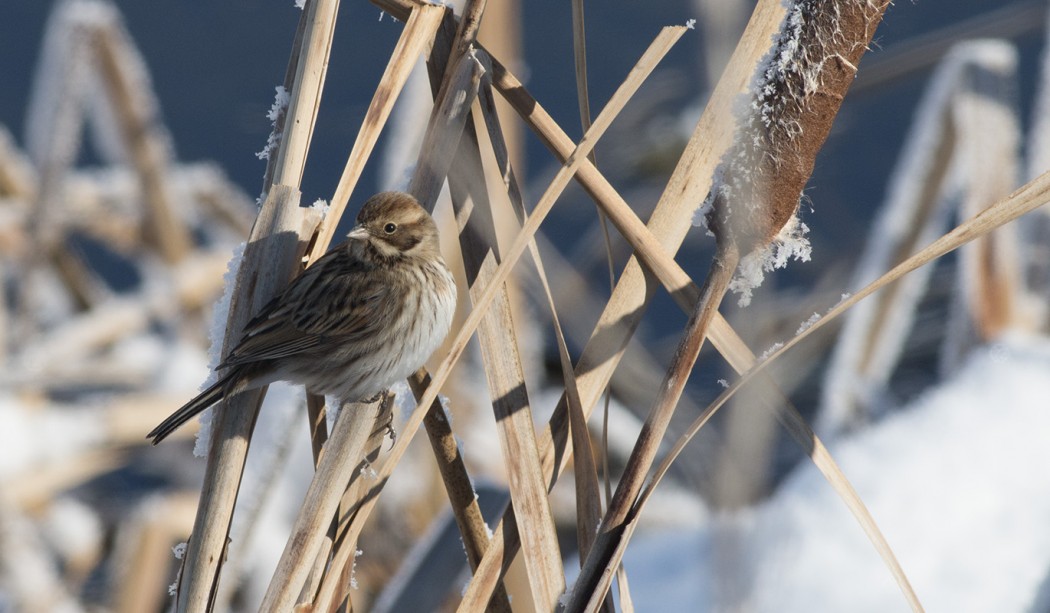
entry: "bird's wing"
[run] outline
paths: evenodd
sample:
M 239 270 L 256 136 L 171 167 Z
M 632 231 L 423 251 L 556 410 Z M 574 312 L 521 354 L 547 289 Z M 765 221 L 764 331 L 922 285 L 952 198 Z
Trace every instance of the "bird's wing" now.
M 381 325 L 381 317 L 376 316 L 392 291 L 389 280 L 350 255 L 347 250 L 338 247 L 317 261 L 292 282 L 284 292 L 270 302 L 245 328 L 244 337 L 219 367 L 226 367 L 262 360 L 283 358 L 307 351 L 333 339 L 347 340 L 369 334 Z

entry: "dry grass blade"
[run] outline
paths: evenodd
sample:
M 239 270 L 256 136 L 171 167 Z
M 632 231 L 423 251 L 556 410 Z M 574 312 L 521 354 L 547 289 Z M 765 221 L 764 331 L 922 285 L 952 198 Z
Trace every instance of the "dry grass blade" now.
M 170 570 L 173 560 L 171 554 L 172 543 L 178 542 L 190 530 L 197 501 L 195 494 L 188 492 L 180 492 L 153 498 L 148 498 L 138 505 L 138 511 L 119 530 L 116 536 L 118 550 L 119 588 L 113 600 L 113 610 L 117 613 L 137 613 L 143 611 L 157 610 L 167 598 L 166 587 L 171 583 Z
M 574 52 L 574 62 L 577 92 L 577 97 L 582 128 L 585 133 L 590 128 L 591 118 L 587 72 L 584 6 L 583 0 L 572 0 L 572 17 Z M 592 162 L 596 162 L 593 150 L 590 155 Z
M 587 70 L 585 14 L 583 0 L 572 0 L 572 11 L 574 58 L 578 103 L 582 128 L 585 133 L 591 126 L 591 119 Z M 574 375 L 570 362 L 567 372 L 563 363 L 563 375 L 566 381 L 566 389 L 574 449 L 590 449 L 590 445 L 582 447 L 576 433 L 580 422 L 586 424 Z M 611 478 L 608 460 L 608 422 L 610 391 L 607 385 L 605 389 L 601 448 L 601 452 L 606 498 L 611 498 Z M 610 291 L 615 285 L 615 272 L 611 238 L 606 217 L 599 207 L 598 214 L 607 258 Z M 589 521 L 579 516 L 577 524 L 577 530 L 581 563 L 589 550 L 596 531 Z M 582 492 L 578 491 L 577 512 L 582 516 L 595 510 L 600 514 L 601 507 L 600 498 L 596 506 L 587 500 L 598 493 Z M 626 589 L 626 573 L 622 566 L 618 571 L 620 578 L 620 603 L 630 603 L 629 594 Z M 589 469 L 586 465 L 576 468 L 576 477 L 578 484 L 582 477 L 589 478 Z M 592 150 L 588 157 L 593 165 L 597 166 L 596 152 Z M 605 604 L 607 610 L 613 610 L 611 601 Z M 560 335 L 560 324 L 556 323 Z M 543 282 L 546 287 L 546 278 Z
M 432 42 L 445 10 L 441 5 L 423 5 L 411 12 L 370 104 L 330 203 L 330 208 L 311 253 L 311 262 L 326 251 L 366 163 L 412 70 L 420 56 Z
M 596 467 L 594 461 L 587 422 L 583 411 L 572 363 L 547 278 L 540 261 L 538 251 L 533 244 L 532 249 L 552 317 L 559 353 L 559 359 L 568 400 L 572 441 L 575 451 L 574 468 L 577 504 L 577 533 L 578 547 L 581 561 L 591 549 L 598 530 L 602 509 L 601 497 Z
M 307 393 L 306 400 L 308 420 L 311 442 L 311 451 L 315 467 L 319 463 L 323 447 L 328 438 L 325 402 L 325 397 Z

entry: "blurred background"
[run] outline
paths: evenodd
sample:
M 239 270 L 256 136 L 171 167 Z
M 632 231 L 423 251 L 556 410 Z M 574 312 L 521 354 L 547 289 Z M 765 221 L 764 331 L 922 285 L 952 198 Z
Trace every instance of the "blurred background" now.
M 0 251 L 5 292 L 0 324 L 0 482 L 0 611 L 163 610 L 177 565 L 170 550 L 190 532 L 204 461 L 191 456 L 192 431 L 156 449 L 145 446 L 145 432 L 193 393 L 208 374 L 212 306 L 222 293 L 227 262 L 255 218 L 275 88 L 282 82 L 300 10 L 292 2 L 93 2 L 13 2 L 0 24 Z M 1046 2 L 960 0 L 950 3 L 900 2 L 889 8 L 822 152 L 803 198 L 801 219 L 809 228 L 813 259 L 770 274 L 747 309 L 728 298 L 721 310 L 756 353 L 795 334 L 800 323 L 834 305 L 880 262 L 871 252 L 881 212 L 904 198 L 909 152 L 938 148 L 937 123 L 960 111 L 920 112 L 937 106 L 937 87 L 974 92 L 996 103 L 979 117 L 1003 113 L 1015 134 L 999 169 L 1011 189 L 1045 169 L 1040 129 L 1047 13 Z M 889 600 L 841 601 L 821 565 L 838 566 L 877 595 L 889 577 L 839 504 L 805 468 L 806 458 L 768 416 L 726 411 L 694 441 L 675 469 L 648 521 L 653 536 L 634 547 L 638 610 L 671 610 L 789 610 L 796 591 L 799 610 L 894 610 L 904 604 L 889 586 Z M 1048 483 L 1023 479 L 1024 502 L 985 489 L 969 465 L 924 465 L 937 449 L 921 423 L 899 426 L 919 437 L 917 454 L 878 427 L 968 373 L 1017 378 L 1018 401 L 985 398 L 983 411 L 1050 399 L 1045 390 L 1026 387 L 1050 366 L 1039 305 L 985 335 L 979 323 L 958 324 L 961 258 L 950 256 L 914 289 L 909 317 L 887 316 L 896 347 L 861 392 L 835 380 L 838 325 L 823 330 L 780 369 L 778 379 L 796 406 L 867 475 L 928 470 L 938 488 L 915 486 L 950 506 L 952 492 L 966 492 L 953 513 L 1000 498 L 1005 515 L 970 513 L 978 527 L 1039 514 Z M 595 116 L 661 27 L 697 19 L 697 28 L 678 44 L 596 147 L 598 165 L 643 220 L 653 208 L 754 5 L 738 0 L 661 1 L 587 5 L 588 83 Z M 267 398 L 242 496 L 235 566 L 227 572 L 229 610 L 253 610 L 312 469 L 298 390 L 278 388 Z M 330 197 L 402 24 L 365 2 L 342 2 L 318 125 L 302 187 L 304 204 Z M 580 138 L 569 2 L 506 2 L 481 33 L 564 129 Z M 593 203 L 575 184 L 559 199 L 541 242 L 574 357 L 583 346 L 610 291 L 607 254 Z M 687 319 L 663 292 L 658 292 L 612 385 L 611 464 L 622 465 Z M 382 592 L 424 534 L 439 533 L 443 491 L 418 487 L 408 462 L 391 483 L 377 530 L 358 566 L 365 602 L 398 609 Z M 996 610 L 1050 610 L 1050 548 L 1015 549 L 1008 534 L 979 535 L 963 521 L 949 531 L 961 544 L 920 548 L 912 565 L 943 610 L 964 610 L 934 585 L 971 572 L 945 563 L 961 550 L 1000 546 L 1024 576 L 969 602 L 997 602 Z M 460 369 L 449 393 L 466 457 L 492 515 L 505 501 L 504 474 L 485 460 L 498 452 L 482 374 L 475 357 Z M 351 201 L 344 229 L 369 193 L 405 186 L 415 158 L 412 139 L 429 114 L 428 93 L 417 77 L 414 99 L 406 95 Z M 557 401 L 558 359 L 542 298 L 530 273 L 520 273 L 515 307 L 524 335 L 537 419 L 545 419 Z M 559 167 L 541 143 L 507 117 L 527 205 L 533 204 Z M 671 429 L 673 437 L 718 393 L 731 372 L 715 353 L 703 353 Z M 965 170 L 937 191 L 931 229 L 912 237 L 919 246 L 946 230 L 965 200 Z M 1030 281 L 1024 300 L 1042 302 L 1040 222 L 1028 221 L 1018 262 Z M 704 277 L 714 241 L 694 228 L 676 259 L 695 280 Z M 992 474 L 1043 459 L 1006 429 L 998 441 L 1018 454 L 977 462 Z M 823 514 L 831 508 L 859 546 L 809 552 L 800 543 L 840 543 Z M 455 585 L 421 608 L 453 604 L 464 576 L 454 535 L 450 537 Z M 564 554 L 572 550 L 572 491 L 556 491 L 554 508 L 566 518 Z M 1032 413 L 1000 417 L 1036 436 L 1050 434 Z M 617 274 L 631 253 L 613 229 L 610 253 Z M 901 493 L 872 486 L 870 497 L 898 510 Z M 84 45 L 100 45 L 109 61 L 85 63 Z M 952 82 L 944 73 L 974 65 L 979 74 Z M 960 53 L 954 45 L 978 39 L 1001 41 Z M 868 454 L 865 433 L 890 441 Z M 841 563 L 852 555 L 875 559 L 875 567 Z M 958 453 L 973 460 L 980 445 L 969 440 Z M 932 432 L 946 427 L 944 419 L 929 417 Z M 421 449 L 415 475 L 429 471 Z M 850 409 L 828 409 L 845 394 Z M 948 141 L 971 138 L 957 126 Z M 1028 544 L 1050 540 L 1045 527 Z M 821 500 L 815 511 L 799 500 Z M 267 466 L 289 465 L 277 476 Z

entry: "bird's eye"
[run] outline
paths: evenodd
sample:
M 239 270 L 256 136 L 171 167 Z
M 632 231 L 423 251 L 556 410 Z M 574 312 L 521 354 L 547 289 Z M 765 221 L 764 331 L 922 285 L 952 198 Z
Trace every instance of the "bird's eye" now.
M 397 225 L 393 223 L 387 223 L 384 227 L 384 231 L 388 234 L 392 234 L 396 231 L 397 227 Z

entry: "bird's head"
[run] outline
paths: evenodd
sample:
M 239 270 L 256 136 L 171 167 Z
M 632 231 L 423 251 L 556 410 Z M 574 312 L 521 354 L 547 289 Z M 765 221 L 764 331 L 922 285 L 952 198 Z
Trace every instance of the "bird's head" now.
M 436 225 L 431 217 L 415 198 L 406 193 L 392 191 L 375 194 L 365 203 L 357 217 L 357 224 L 350 232 L 348 237 L 353 242 L 363 241 L 372 246 L 379 255 L 387 258 L 410 257 L 427 257 L 439 254 L 438 234 Z

